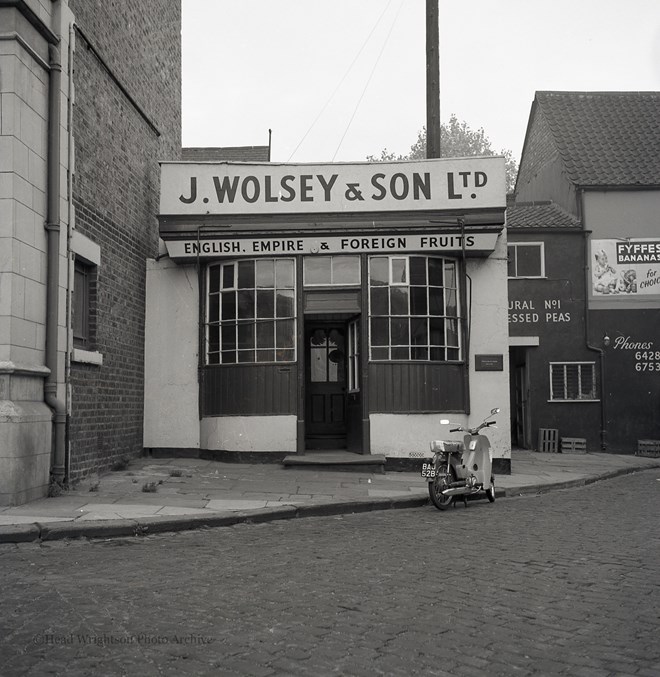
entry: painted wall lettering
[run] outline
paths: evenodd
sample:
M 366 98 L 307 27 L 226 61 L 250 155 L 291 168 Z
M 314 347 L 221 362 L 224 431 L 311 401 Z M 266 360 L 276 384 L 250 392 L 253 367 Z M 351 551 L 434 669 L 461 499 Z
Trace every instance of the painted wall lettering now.
M 571 321 L 571 316 L 570 312 L 563 310 L 560 299 L 547 299 L 543 300 L 543 306 L 538 308 L 538 312 L 533 300 L 529 299 L 527 300 L 515 300 L 509 301 L 509 313 L 508 318 L 510 323 L 536 323 L 543 321 L 546 323 L 566 323 Z

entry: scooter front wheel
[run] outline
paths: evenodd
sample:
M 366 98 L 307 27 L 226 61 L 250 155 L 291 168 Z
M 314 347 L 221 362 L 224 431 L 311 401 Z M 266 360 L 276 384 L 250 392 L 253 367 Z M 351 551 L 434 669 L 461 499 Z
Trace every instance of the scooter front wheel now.
M 494 478 L 491 478 L 491 485 L 485 492 L 489 502 L 493 503 L 495 500 L 495 489 Z
M 455 476 L 453 468 L 450 467 L 450 472 L 446 475 L 438 475 L 433 481 L 428 483 L 429 495 L 434 506 L 439 510 L 443 511 L 447 509 L 452 502 L 454 497 L 443 495 L 441 492 L 447 488 L 451 482 L 455 481 Z

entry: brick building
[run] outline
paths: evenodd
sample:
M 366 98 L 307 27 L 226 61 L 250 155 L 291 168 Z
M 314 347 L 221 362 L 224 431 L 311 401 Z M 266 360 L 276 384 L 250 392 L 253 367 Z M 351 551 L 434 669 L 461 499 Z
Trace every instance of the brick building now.
M 0 2 L 0 151 L 0 504 L 20 503 L 46 494 L 51 470 L 56 480 L 74 479 L 110 467 L 119 457 L 136 455 L 142 451 L 145 284 L 145 260 L 158 252 L 159 159 L 178 157 L 180 150 L 181 108 L 181 3 L 163 0 L 120 6 L 95 0 Z
M 512 404 L 514 442 L 527 447 L 537 447 L 539 430 L 557 430 L 560 438 L 586 440 L 586 450 L 630 453 L 660 448 L 660 142 L 660 92 L 537 92 L 530 115 L 513 202 L 507 211 L 509 260 L 509 319 Z

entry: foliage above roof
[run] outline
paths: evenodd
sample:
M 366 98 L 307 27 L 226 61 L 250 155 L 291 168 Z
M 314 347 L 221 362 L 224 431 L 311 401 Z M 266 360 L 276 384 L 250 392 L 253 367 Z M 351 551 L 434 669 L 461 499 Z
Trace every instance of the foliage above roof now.
M 536 93 L 536 114 L 544 117 L 548 124 L 567 173 L 573 183 L 583 186 L 638 186 L 660 185 L 660 92 L 576 92 L 542 91 Z

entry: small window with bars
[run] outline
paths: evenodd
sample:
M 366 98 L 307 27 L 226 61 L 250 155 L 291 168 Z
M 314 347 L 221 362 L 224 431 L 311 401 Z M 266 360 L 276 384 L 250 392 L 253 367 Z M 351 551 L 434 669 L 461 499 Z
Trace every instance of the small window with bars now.
M 550 367 L 550 401 L 593 401 L 598 399 L 597 390 L 595 362 L 571 362 L 561 363 L 551 362 Z

